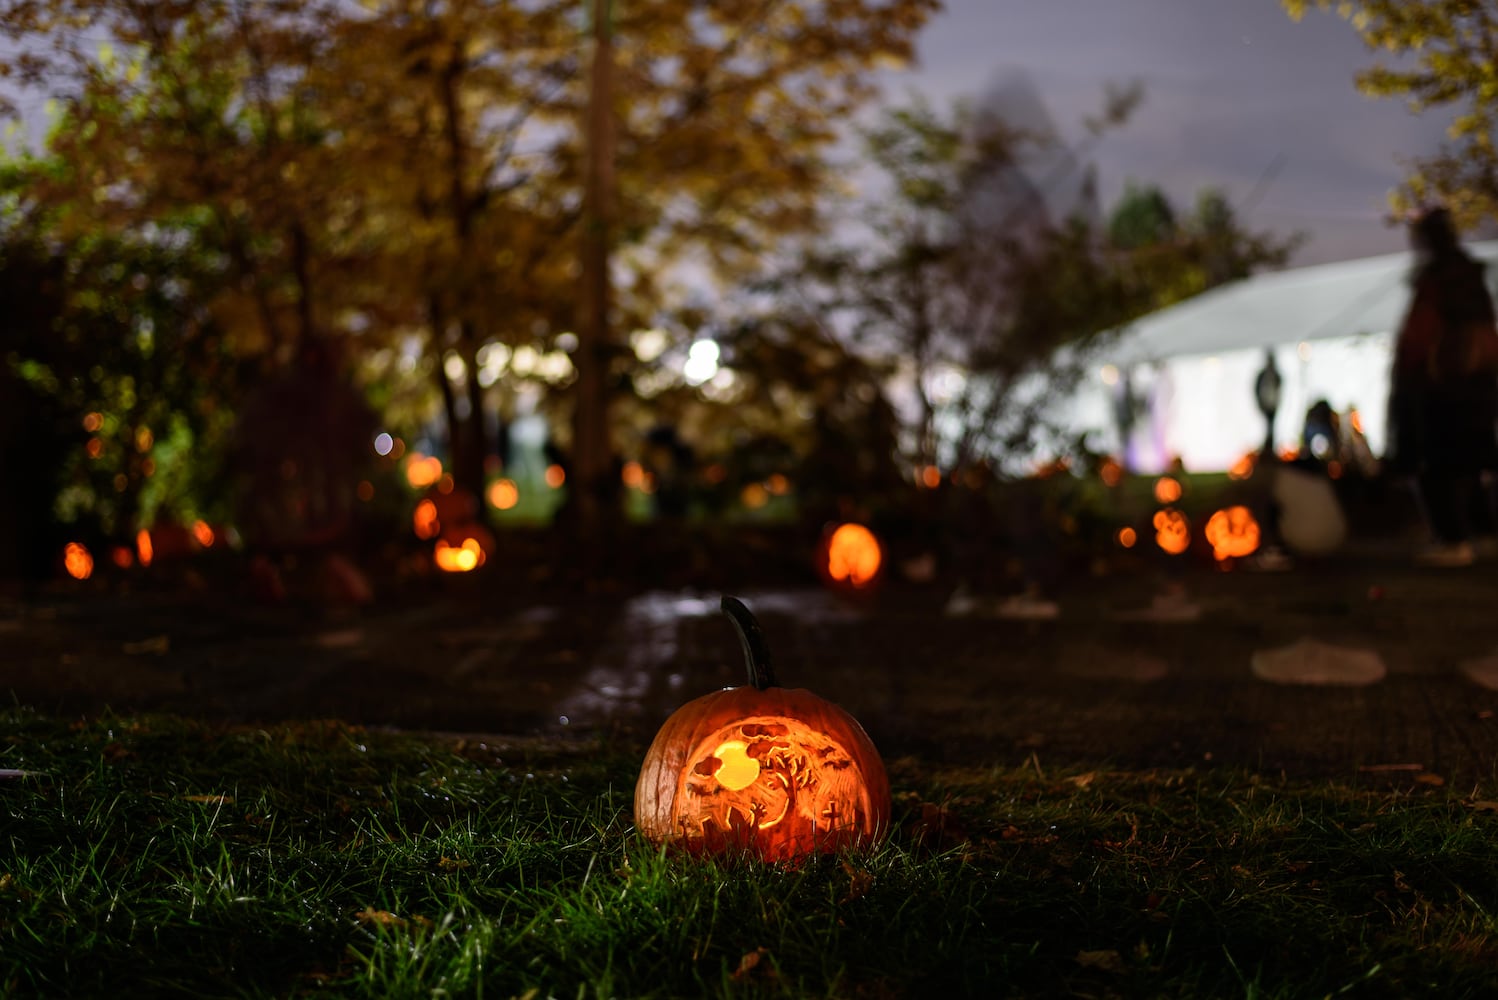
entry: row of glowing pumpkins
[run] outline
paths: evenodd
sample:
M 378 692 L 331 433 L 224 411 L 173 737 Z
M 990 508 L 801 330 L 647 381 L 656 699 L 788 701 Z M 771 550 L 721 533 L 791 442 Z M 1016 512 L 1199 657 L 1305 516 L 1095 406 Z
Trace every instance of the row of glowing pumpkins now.
M 189 528 L 167 523 L 150 530 L 142 529 L 137 533 L 134 546 L 116 545 L 109 550 L 110 561 L 123 570 L 136 565 L 150 567 L 159 553 L 175 556 L 183 554 L 194 547 L 205 549 L 213 547 L 219 537 L 213 527 L 203 520 L 198 520 Z M 90 579 L 95 567 L 94 556 L 85 544 L 76 541 L 67 543 L 63 552 L 63 566 L 68 575 L 79 580 Z
M 1216 560 L 1223 561 L 1250 556 L 1258 550 L 1261 542 L 1260 525 L 1247 506 L 1237 505 L 1215 511 L 1207 521 L 1203 534 Z M 1163 551 L 1172 555 L 1184 554 L 1191 547 L 1191 524 L 1186 514 L 1176 508 L 1164 508 L 1155 512 L 1151 521 L 1156 545 Z M 1138 533 L 1134 527 L 1124 526 L 1115 536 L 1119 546 L 1132 549 L 1138 542 Z

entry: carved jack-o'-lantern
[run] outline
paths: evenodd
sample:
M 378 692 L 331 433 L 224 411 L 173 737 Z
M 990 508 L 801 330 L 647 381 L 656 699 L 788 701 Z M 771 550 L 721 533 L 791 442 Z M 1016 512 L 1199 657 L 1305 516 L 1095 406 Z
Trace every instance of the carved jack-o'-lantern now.
M 749 674 L 749 685 L 711 693 L 684 705 L 666 721 L 648 750 L 635 791 L 635 825 L 649 841 L 699 852 L 742 850 L 766 860 L 786 860 L 875 841 L 889 828 L 890 794 L 885 768 L 874 746 L 857 721 L 840 708 L 804 690 L 776 686 L 763 633 L 748 609 L 734 598 L 724 597 L 721 606 L 740 632 Z
M 1260 527 L 1247 506 L 1237 505 L 1214 512 L 1205 527 L 1204 532 L 1207 541 L 1212 545 L 1215 558 L 1220 561 L 1249 556 L 1258 549 L 1260 542 Z
M 1166 508 L 1156 512 L 1152 522 L 1156 530 L 1156 543 L 1166 554 L 1177 555 L 1186 552 L 1190 545 L 1190 524 L 1185 514 L 1173 508 Z
M 825 534 L 819 552 L 818 567 L 824 579 L 834 587 L 861 590 L 874 586 L 877 582 L 883 561 L 883 549 L 878 539 L 870 529 L 858 523 L 851 522 L 838 525 Z

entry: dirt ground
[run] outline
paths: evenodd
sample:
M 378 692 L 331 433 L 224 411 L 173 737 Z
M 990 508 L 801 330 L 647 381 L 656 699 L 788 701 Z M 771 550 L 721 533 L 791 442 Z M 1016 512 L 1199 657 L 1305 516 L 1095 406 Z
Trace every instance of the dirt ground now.
M 991 595 L 953 595 L 952 583 L 888 583 L 873 595 L 850 601 L 809 581 L 732 581 L 731 589 L 761 616 L 785 685 L 809 688 L 851 710 L 886 754 L 983 765 L 1126 767 L 1229 765 L 1294 776 L 1492 786 L 1498 773 L 1498 668 L 1483 658 L 1498 657 L 1498 562 L 1457 570 L 1416 569 L 1405 550 L 1385 547 L 1269 573 L 1147 566 L 1100 575 L 1076 574 L 1052 587 L 1056 617 L 1034 620 L 1002 618 Z M 719 591 L 697 587 L 636 585 L 572 590 L 556 584 L 494 583 L 493 579 L 436 579 L 386 590 L 373 605 L 338 610 L 298 601 L 269 606 L 201 587 L 142 590 L 51 588 L 29 599 L 0 599 L 0 688 L 13 703 L 63 715 L 160 711 L 244 723 L 328 717 L 371 726 L 479 733 L 611 736 L 643 744 L 671 710 L 698 694 L 743 681 L 737 639 L 718 611 Z M 1363 685 L 1267 683 L 1251 670 L 1254 655 L 1306 639 L 1378 655 L 1387 675 Z

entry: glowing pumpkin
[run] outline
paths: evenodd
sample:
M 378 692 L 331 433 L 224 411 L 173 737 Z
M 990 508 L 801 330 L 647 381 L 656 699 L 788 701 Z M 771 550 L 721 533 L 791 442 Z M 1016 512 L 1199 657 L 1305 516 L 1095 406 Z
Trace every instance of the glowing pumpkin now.
M 1190 544 L 1190 524 L 1185 514 L 1176 509 L 1166 508 L 1156 512 L 1152 523 L 1156 530 L 1156 541 L 1159 547 L 1168 554 L 1177 555 L 1186 552 Z
M 70 542 L 64 548 L 64 567 L 67 573 L 72 577 L 79 580 L 86 580 L 91 576 L 94 566 L 94 560 L 86 546 L 77 542 Z
M 1238 505 L 1214 512 L 1205 527 L 1204 532 L 1207 541 L 1212 545 L 1215 558 L 1220 561 L 1252 555 L 1260 545 L 1260 527 L 1247 506 Z
M 434 550 L 434 561 L 438 568 L 446 572 L 468 572 L 484 564 L 486 560 L 486 554 L 479 540 L 473 537 L 466 537 L 460 542 L 452 545 L 442 538 L 437 541 Z
M 876 582 L 883 562 L 882 546 L 872 531 L 860 524 L 850 522 L 839 525 L 825 536 L 818 565 L 825 579 L 832 585 L 860 589 L 868 588 Z
M 889 785 L 881 758 L 858 722 L 835 705 L 801 689 L 777 687 L 763 633 L 748 608 L 732 597 L 723 597 L 722 608 L 737 628 L 745 654 L 749 684 L 705 695 L 678 709 L 665 723 L 648 749 L 635 790 L 635 825 L 649 842 L 695 852 L 743 851 L 768 861 L 787 860 L 876 842 L 888 830 L 891 807 Z

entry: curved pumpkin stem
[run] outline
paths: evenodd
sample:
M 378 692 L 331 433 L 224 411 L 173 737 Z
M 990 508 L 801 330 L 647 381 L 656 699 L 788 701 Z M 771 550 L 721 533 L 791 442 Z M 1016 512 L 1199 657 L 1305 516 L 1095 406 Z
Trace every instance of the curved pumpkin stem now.
M 762 629 L 756 619 L 746 606 L 736 598 L 724 595 L 721 601 L 721 609 L 733 623 L 739 636 L 744 653 L 749 685 L 758 690 L 777 686 L 768 645 Z

